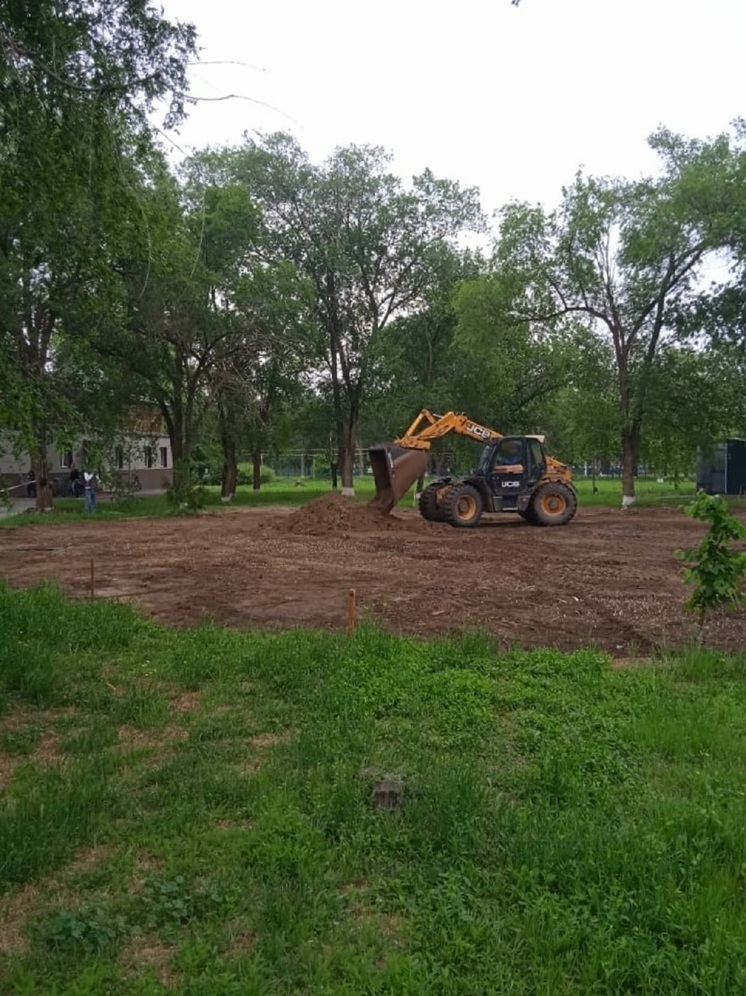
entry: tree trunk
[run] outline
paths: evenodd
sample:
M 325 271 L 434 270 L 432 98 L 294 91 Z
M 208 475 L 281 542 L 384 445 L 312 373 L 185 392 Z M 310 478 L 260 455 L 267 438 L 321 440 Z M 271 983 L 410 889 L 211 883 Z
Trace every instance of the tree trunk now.
M 261 458 L 262 454 L 260 449 L 252 449 L 252 490 L 257 493 L 261 487 Z
M 622 508 L 630 507 L 635 501 L 635 473 L 637 462 L 639 443 L 639 432 L 634 428 L 624 428 L 621 435 L 622 449 Z
M 47 456 L 47 440 L 45 431 L 41 428 L 37 433 L 37 443 L 36 452 L 32 459 L 32 467 L 34 474 L 36 494 L 36 510 L 40 512 L 51 511 L 53 507 L 53 492 Z
M 343 444 L 340 448 L 340 467 L 342 487 L 342 495 L 347 496 L 354 497 L 353 456 L 353 450 L 348 446 Z
M 220 442 L 223 455 L 223 462 L 221 480 L 221 501 L 228 502 L 235 496 L 238 472 L 235 437 L 231 429 L 228 413 L 223 405 L 219 404 L 218 414 L 219 418 Z
M 186 502 L 191 485 L 189 456 L 183 434 L 181 420 L 176 416 L 170 436 L 173 464 L 173 475 L 172 490 L 179 503 Z
M 344 425 L 340 446 L 339 458 L 341 470 L 342 486 L 342 494 L 346 496 L 355 496 L 353 471 L 357 437 L 358 420 L 356 414 L 351 413 Z
M 342 452 L 344 447 L 344 425 L 343 406 L 338 367 L 338 341 L 333 329 L 330 334 L 330 368 L 332 387 L 332 396 L 334 419 L 334 430 L 336 434 L 336 447 L 330 434 L 330 464 L 332 483 L 332 489 L 336 490 L 338 486 L 338 474 L 341 464 L 343 468 Z M 340 463 L 335 462 L 333 452 L 336 448 Z M 343 473 L 343 492 L 344 490 L 344 471 Z
M 630 383 L 627 352 L 620 344 L 617 348 L 617 358 L 619 385 L 619 396 L 621 423 L 622 475 L 622 508 L 627 508 L 635 503 L 635 471 L 639 446 L 640 428 L 633 415 L 633 397 Z M 615 335 L 615 341 L 624 345 L 625 337 L 620 329 Z
M 223 438 L 221 441 L 223 449 L 223 462 L 221 482 L 221 501 L 226 502 L 231 500 L 235 495 L 237 483 L 238 469 L 235 443 L 232 438 Z
M 195 436 L 194 395 L 194 385 L 185 388 L 176 377 L 173 382 L 173 389 L 169 397 L 159 400 L 159 407 L 165 421 L 171 445 L 173 464 L 173 479 L 171 491 L 178 505 L 185 507 L 190 503 L 194 495 L 194 484 L 191 473 L 191 465 Z
M 53 488 L 50 480 L 46 478 L 46 482 L 37 487 L 37 511 L 50 512 L 53 510 Z
M 194 401 L 188 397 L 185 404 L 181 390 L 175 382 L 172 396 L 159 400 L 159 408 L 166 424 L 171 447 L 173 465 L 172 474 L 172 483 L 168 494 L 175 507 L 181 509 L 195 508 L 199 502 L 198 498 L 199 494 L 192 476 L 192 468 L 191 464 L 195 438 Z

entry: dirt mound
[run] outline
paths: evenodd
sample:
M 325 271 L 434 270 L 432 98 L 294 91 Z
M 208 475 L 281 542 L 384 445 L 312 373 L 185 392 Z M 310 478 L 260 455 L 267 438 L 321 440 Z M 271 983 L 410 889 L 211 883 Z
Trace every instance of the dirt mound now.
M 418 529 L 429 525 L 423 520 L 416 518 L 401 518 L 393 514 L 383 514 L 367 505 L 335 492 L 331 492 L 307 504 L 278 524 L 278 531 L 298 535 L 320 536 L 334 534 L 364 533 L 379 532 L 383 529 Z

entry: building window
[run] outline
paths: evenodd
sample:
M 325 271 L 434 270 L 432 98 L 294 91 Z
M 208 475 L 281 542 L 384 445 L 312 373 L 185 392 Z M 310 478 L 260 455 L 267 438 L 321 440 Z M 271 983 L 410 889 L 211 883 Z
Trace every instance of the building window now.
M 73 455 L 71 449 L 59 455 L 60 457 L 60 467 L 64 469 L 68 469 L 72 466 L 73 460 Z
M 151 469 L 153 466 L 153 448 L 147 445 L 144 449 L 144 461 L 147 469 Z
M 123 469 L 124 463 L 124 458 L 123 447 L 119 445 L 115 447 L 115 460 L 116 466 L 119 470 Z
M 165 447 L 160 447 L 160 460 L 162 468 L 168 468 L 168 448 L 164 446 Z

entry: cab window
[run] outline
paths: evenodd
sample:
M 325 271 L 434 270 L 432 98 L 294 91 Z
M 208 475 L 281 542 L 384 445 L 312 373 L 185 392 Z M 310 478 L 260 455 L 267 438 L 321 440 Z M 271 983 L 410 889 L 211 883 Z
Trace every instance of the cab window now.
M 494 462 L 495 467 L 508 466 L 521 464 L 522 460 L 522 444 L 520 440 L 514 439 L 502 439 L 496 450 Z
M 538 439 L 529 439 L 529 446 L 534 468 L 542 468 L 544 464 L 544 456 L 541 444 Z

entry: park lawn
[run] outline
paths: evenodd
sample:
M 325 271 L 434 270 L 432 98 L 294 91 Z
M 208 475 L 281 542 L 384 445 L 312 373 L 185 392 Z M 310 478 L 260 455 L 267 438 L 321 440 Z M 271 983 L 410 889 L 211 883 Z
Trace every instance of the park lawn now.
M 746 660 L 704 652 L 617 669 L 593 649 L 566 655 L 550 650 L 501 653 L 480 634 L 425 644 L 364 627 L 352 637 L 317 632 L 241 633 L 214 627 L 168 631 L 119 604 L 68 602 L 53 588 L 13 592 L 0 587 L 0 992 L 11 994 L 160 994 L 432 994 L 732 994 L 746 991 L 746 724 Z M 373 788 L 386 778 L 399 793 L 396 808 L 381 811 L 372 804 Z
M 301 506 L 330 492 L 330 485 L 328 480 L 309 480 L 281 479 L 262 486 L 259 492 L 253 492 L 249 486 L 241 486 L 232 502 L 225 504 L 220 501 L 219 487 L 204 488 L 205 512 L 217 513 L 230 507 Z M 143 517 L 155 517 L 173 514 L 173 508 L 164 496 L 134 496 L 121 503 L 104 496 L 100 499 L 97 517 L 104 520 Z M 41 515 L 33 511 L 0 519 L 0 528 L 15 528 L 25 525 L 42 523 L 51 524 L 74 521 L 88 518 L 84 513 L 82 499 L 55 499 L 54 511 Z M 638 481 L 638 501 L 641 506 L 671 505 L 688 502 L 695 493 L 694 483 L 689 480 L 678 485 L 646 479 Z M 621 485 L 618 479 L 597 479 L 595 493 L 590 479 L 578 478 L 575 482 L 581 506 L 618 507 L 621 503 Z M 355 481 L 358 501 L 367 501 L 374 495 L 373 477 L 362 477 Z M 413 491 L 400 501 L 400 507 L 413 507 Z

